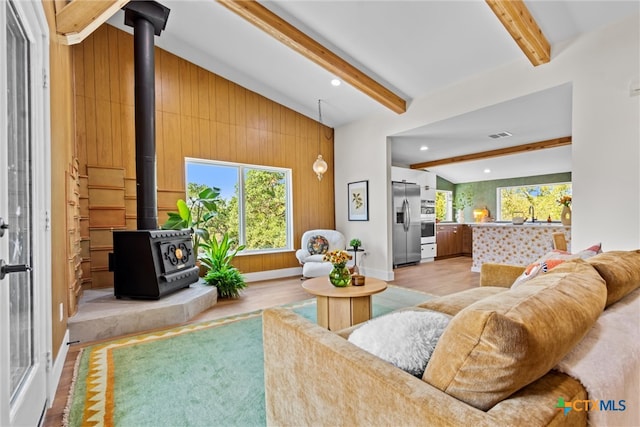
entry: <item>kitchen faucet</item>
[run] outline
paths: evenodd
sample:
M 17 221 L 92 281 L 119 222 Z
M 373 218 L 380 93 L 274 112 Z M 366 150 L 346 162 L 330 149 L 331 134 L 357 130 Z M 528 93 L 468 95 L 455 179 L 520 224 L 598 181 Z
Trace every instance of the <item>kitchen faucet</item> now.
M 535 223 L 536 220 L 535 215 L 535 210 L 533 204 L 531 204 L 529 208 L 529 214 L 533 223 Z

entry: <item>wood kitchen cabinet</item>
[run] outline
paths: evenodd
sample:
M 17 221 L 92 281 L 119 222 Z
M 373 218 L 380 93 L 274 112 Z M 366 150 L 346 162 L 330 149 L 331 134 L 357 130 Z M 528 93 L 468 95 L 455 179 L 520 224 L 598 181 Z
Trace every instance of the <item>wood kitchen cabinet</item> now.
M 444 258 L 465 255 L 471 255 L 472 251 L 472 230 L 469 225 L 459 224 L 437 224 L 436 229 L 437 258 Z
M 472 256 L 472 232 L 473 228 L 469 225 L 460 225 L 459 228 L 461 236 L 461 253 L 466 256 Z
M 457 224 L 437 224 L 436 229 L 437 257 L 440 258 L 460 255 L 462 246 L 461 235 L 459 232 Z

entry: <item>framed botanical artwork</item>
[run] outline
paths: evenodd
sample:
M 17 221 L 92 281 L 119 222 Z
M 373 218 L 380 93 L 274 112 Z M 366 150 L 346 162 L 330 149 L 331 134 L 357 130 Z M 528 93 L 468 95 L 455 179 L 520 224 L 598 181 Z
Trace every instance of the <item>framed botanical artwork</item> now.
M 369 221 L 368 196 L 368 180 L 348 183 L 348 221 Z

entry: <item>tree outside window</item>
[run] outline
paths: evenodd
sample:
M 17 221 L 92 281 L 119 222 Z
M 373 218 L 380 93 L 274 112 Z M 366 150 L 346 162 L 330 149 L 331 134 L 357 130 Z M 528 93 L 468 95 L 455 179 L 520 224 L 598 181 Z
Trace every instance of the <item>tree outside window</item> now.
M 533 205 L 537 221 L 545 221 L 550 217 L 552 221 L 559 221 L 561 215 L 562 205 L 557 202 L 564 196 L 572 194 L 572 187 L 571 183 L 554 183 L 548 184 L 507 187 L 497 187 L 498 209 L 498 221 L 512 221 L 514 211 L 523 213 L 525 217 L 529 216 L 529 209 Z
M 436 219 L 439 221 L 452 221 L 453 216 L 452 213 L 452 209 L 453 195 L 452 191 L 444 190 L 436 190 L 436 198 L 435 203 Z
M 292 222 L 290 196 L 290 170 L 286 169 L 194 159 L 190 159 L 186 161 L 187 179 L 187 198 L 206 186 L 215 186 L 221 189 L 219 213 L 211 222 L 210 234 L 219 238 L 225 233 L 247 248 L 242 252 L 283 250 L 292 249 Z

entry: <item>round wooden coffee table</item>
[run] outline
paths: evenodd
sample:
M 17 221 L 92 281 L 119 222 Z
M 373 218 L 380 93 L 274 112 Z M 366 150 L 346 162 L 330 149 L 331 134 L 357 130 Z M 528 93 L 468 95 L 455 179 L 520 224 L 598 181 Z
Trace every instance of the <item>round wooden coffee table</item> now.
M 317 303 L 317 324 L 333 331 L 343 329 L 368 320 L 372 317 L 371 295 L 384 291 L 387 287 L 387 282 L 369 277 L 365 277 L 365 285 L 361 286 L 335 287 L 329 281 L 328 276 L 305 280 L 301 286 L 311 294 L 316 295 Z

